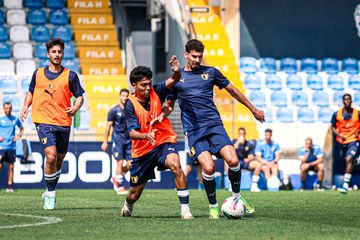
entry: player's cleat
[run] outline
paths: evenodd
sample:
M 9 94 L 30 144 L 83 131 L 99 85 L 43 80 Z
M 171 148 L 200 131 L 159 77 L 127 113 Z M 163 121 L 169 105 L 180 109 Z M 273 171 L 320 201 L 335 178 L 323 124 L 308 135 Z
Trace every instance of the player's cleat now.
M 116 189 L 117 195 L 125 195 L 129 192 L 124 188 L 126 187 L 122 186 Z
M 191 212 L 189 211 L 184 211 L 186 212 L 182 212 L 181 215 L 181 219 L 188 220 L 190 220 L 194 218 Z
M 129 208 L 125 202 L 124 202 L 123 206 L 121 210 L 121 216 L 124 217 L 131 217 L 132 213 L 132 208 Z
M 256 185 L 252 185 L 250 191 L 253 192 L 261 192 L 261 189 Z
M 338 189 L 340 193 L 345 194 L 346 194 L 348 193 L 348 189 L 346 188 L 342 187 Z
M 246 209 L 246 213 L 251 214 L 255 212 L 255 207 L 254 209 L 242 195 L 240 198 L 242 201 Z
M 52 210 L 56 208 L 56 195 L 52 196 L 49 196 L 49 194 L 45 193 L 44 198 L 44 209 L 47 210 Z
M 5 192 L 8 193 L 14 193 L 14 189 L 12 187 L 8 187 L 8 189 L 7 187 Z
M 212 219 L 219 219 L 220 217 L 220 211 L 219 207 L 211 207 L 209 213 L 209 218 Z

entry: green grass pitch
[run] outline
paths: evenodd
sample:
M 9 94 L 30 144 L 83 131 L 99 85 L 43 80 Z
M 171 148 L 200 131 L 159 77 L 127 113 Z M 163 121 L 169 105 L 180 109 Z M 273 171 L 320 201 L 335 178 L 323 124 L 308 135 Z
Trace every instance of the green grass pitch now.
M 191 208 L 195 219 L 185 221 L 180 219 L 178 198 L 175 190 L 145 190 L 140 200 L 135 206 L 132 218 L 121 218 L 119 214 L 124 197 L 118 196 L 111 190 L 57 190 L 57 209 L 53 211 L 46 211 L 42 209 L 41 190 L 23 190 L 19 189 L 13 195 L 0 190 L 0 239 L 47 239 L 51 240 L 60 239 L 126 239 L 130 240 L 139 239 L 272 239 L 359 239 L 360 233 L 360 191 L 353 191 L 344 196 L 335 191 L 316 192 L 312 191 L 300 192 L 270 192 L 252 193 L 245 191 L 241 192 L 256 208 L 256 213 L 252 216 L 246 216 L 239 220 L 230 220 L 223 218 L 219 220 L 208 220 L 208 205 L 204 191 L 191 190 L 190 195 Z M 30 226 L 45 220 L 24 215 L 52 217 L 61 218 L 61 222 L 54 224 L 35 226 Z M 218 193 L 218 199 L 221 203 L 230 193 L 221 189 Z M 27 227 L 5 228 L 10 226 L 27 224 Z

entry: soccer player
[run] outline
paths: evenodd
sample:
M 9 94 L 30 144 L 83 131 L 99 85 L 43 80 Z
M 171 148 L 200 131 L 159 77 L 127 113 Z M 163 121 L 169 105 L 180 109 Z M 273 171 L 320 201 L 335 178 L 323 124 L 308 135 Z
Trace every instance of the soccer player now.
M 321 149 L 318 145 L 313 144 L 313 142 L 312 138 L 306 138 L 304 146 L 300 148 L 298 152 L 298 156 L 301 162 L 300 168 L 301 174 L 301 179 L 302 185 L 301 190 L 305 190 L 306 173 L 310 170 L 317 171 L 318 179 L 317 183 L 315 187 L 316 190 L 324 190 L 322 186 L 322 182 L 324 177 L 323 153 Z
M 353 168 L 357 161 L 356 160 L 358 153 L 358 148 L 360 136 L 359 137 L 360 127 L 360 117 L 359 113 L 357 109 L 352 108 L 352 98 L 350 94 L 347 93 L 342 96 L 343 103 L 343 107 L 334 113 L 331 120 L 332 125 L 332 129 L 336 137 L 336 141 L 339 143 L 342 150 L 342 156 L 345 158 L 346 164 L 343 187 L 338 190 L 342 193 L 347 194 L 352 175 Z
M 190 153 L 193 159 L 198 159 L 203 170 L 202 174 L 204 187 L 208 198 L 210 210 L 209 217 L 213 219 L 218 219 L 220 211 L 216 197 L 215 166 L 212 154 L 222 157 L 229 166 L 229 179 L 231 183 L 233 194 L 235 198 L 241 198 L 245 205 L 248 213 L 254 212 L 254 210 L 250 205 L 240 194 L 240 189 L 241 171 L 238 159 L 233 145 L 223 125 L 221 118 L 213 100 L 214 95 L 213 91 L 213 87 L 225 88 L 235 99 L 246 106 L 252 113 L 256 119 L 262 122 L 265 120 L 263 111 L 258 109 L 237 89 L 233 86 L 227 78 L 222 75 L 220 71 L 213 67 L 201 65 L 204 50 L 204 46 L 201 41 L 193 39 L 186 42 L 184 56 L 186 61 L 186 65 L 181 71 L 182 79 L 174 86 L 172 94 L 168 96 L 167 106 L 172 109 L 177 98 L 181 111 L 182 122 L 185 134 L 189 142 Z
M 123 184 L 123 175 L 129 170 L 131 158 L 131 140 L 127 129 L 126 120 L 124 109 L 124 105 L 129 95 L 129 89 L 120 89 L 120 99 L 119 104 L 114 107 L 109 111 L 107 119 L 107 123 L 104 136 L 104 140 L 100 148 L 104 151 L 108 151 L 108 136 L 109 138 L 111 128 L 113 128 L 112 139 L 112 153 L 116 161 L 117 161 L 115 177 L 111 177 L 111 181 L 114 189 L 118 195 L 128 194 Z M 126 160 L 127 163 L 125 167 L 123 165 L 123 160 Z
M 254 158 L 255 154 L 255 143 L 251 141 L 246 140 L 246 132 L 245 128 L 241 127 L 240 127 L 238 131 L 238 135 L 239 135 L 238 139 L 234 141 L 234 145 L 237 156 L 240 162 L 240 165 L 241 169 L 246 169 L 252 171 L 253 171 L 252 183 L 250 191 L 254 192 L 258 192 L 262 191 L 258 188 L 258 184 L 260 177 L 261 169 L 261 165 L 259 161 L 258 161 Z M 227 168 L 228 170 L 228 165 Z
M 270 129 L 266 129 L 265 132 L 265 139 L 263 140 L 258 141 L 256 147 L 255 152 L 257 160 L 261 163 L 261 171 L 265 173 L 264 174 L 267 181 L 268 180 L 273 176 L 278 177 L 278 162 L 280 159 L 280 155 L 281 151 L 280 147 L 278 143 L 272 140 L 272 130 Z
M 173 73 L 171 77 L 165 81 L 152 86 L 152 72 L 149 67 L 140 66 L 133 69 L 130 74 L 130 82 L 136 92 L 129 95 L 129 99 L 125 102 L 125 112 L 129 134 L 132 139 L 132 165 L 130 169 L 130 190 L 126 197 L 121 213 L 123 217 L 131 217 L 134 204 L 140 197 L 145 186 L 148 180 L 155 178 L 154 168 L 161 170 L 169 169 L 174 175 L 176 188 L 181 205 L 181 219 L 192 219 L 193 217 L 190 211 L 189 204 L 189 192 L 187 188 L 186 178 L 181 168 L 178 154 L 175 149 L 175 145 L 177 136 L 168 118 L 163 118 L 162 105 L 169 91 L 180 79 L 180 68 L 176 56 L 172 56 L 170 62 L 171 68 Z
M 46 186 L 46 191 L 43 195 L 44 203 L 44 209 L 55 209 L 56 205 L 56 188 L 61 172 L 62 163 L 68 149 L 70 130 L 72 123 L 72 118 L 83 104 L 83 97 L 84 91 L 80 84 L 77 74 L 61 65 L 64 54 L 64 42 L 58 38 L 49 40 L 46 44 L 47 53 L 50 63 L 48 67 L 37 69 L 34 73 L 25 99 L 24 106 L 20 114 L 22 120 L 26 119 L 28 115 L 30 106 L 32 105 L 32 121 L 34 122 L 46 159 L 44 171 Z M 73 107 L 70 100 L 73 95 L 76 99 Z
M 19 118 L 12 115 L 12 106 L 11 102 L 3 102 L 4 115 L 0 116 L 0 174 L 4 162 L 8 162 L 8 180 L 7 184 L 6 192 L 14 192 L 13 183 L 13 175 L 14 163 L 16 159 L 16 143 L 21 137 L 23 133 L 24 129 L 21 122 Z M 18 134 L 16 134 L 16 126 L 20 129 Z

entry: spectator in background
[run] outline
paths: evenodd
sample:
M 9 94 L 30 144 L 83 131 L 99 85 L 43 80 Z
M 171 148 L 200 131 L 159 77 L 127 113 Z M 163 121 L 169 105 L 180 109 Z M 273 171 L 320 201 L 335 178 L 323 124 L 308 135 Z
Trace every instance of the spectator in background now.
M 11 114 L 12 110 L 12 103 L 8 102 L 3 103 L 4 115 L 0 116 L 0 174 L 4 162 L 8 162 L 8 184 L 5 192 L 14 192 L 13 183 L 13 170 L 14 164 L 16 157 L 16 141 L 20 139 L 23 133 L 24 129 L 21 122 L 19 118 L 14 116 Z M 18 134 L 15 134 L 16 130 L 17 126 L 20 130 Z
M 305 146 L 301 147 L 298 152 L 298 156 L 301 161 L 300 169 L 301 173 L 301 181 L 302 183 L 301 190 L 305 190 L 305 186 L 306 176 L 307 172 L 310 170 L 316 171 L 318 176 L 318 180 L 316 184 L 315 189 L 319 190 L 323 190 L 322 183 L 324 176 L 323 154 L 322 150 L 318 145 L 314 145 L 313 142 L 312 138 L 306 138 L 305 142 Z

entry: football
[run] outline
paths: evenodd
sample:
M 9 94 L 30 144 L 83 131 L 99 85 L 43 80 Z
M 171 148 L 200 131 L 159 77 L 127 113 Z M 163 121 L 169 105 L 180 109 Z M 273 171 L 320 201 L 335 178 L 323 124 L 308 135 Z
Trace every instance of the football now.
M 221 208 L 222 213 L 226 218 L 231 219 L 239 219 L 243 216 L 245 212 L 245 208 L 243 203 L 241 199 L 232 197 L 228 197 L 230 198 L 225 199 L 223 204 Z

